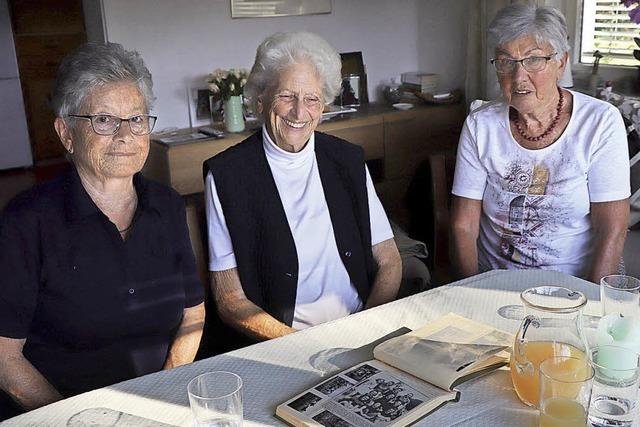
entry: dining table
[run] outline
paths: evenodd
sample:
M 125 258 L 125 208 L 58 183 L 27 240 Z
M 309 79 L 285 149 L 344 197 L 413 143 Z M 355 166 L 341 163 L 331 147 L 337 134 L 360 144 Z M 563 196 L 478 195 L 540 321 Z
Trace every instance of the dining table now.
M 110 426 L 117 427 L 140 426 L 193 426 L 186 386 L 192 378 L 209 371 L 232 371 L 243 379 L 244 426 L 286 425 L 274 415 L 278 405 L 340 371 L 372 358 L 372 347 L 401 328 L 417 329 L 432 320 L 451 312 L 514 334 L 518 330 L 524 311 L 520 297 L 522 290 L 541 285 L 556 285 L 583 292 L 589 298 L 583 314 L 594 320 L 600 313 L 600 292 L 596 284 L 560 272 L 541 270 L 496 270 L 477 275 L 281 337 L 172 369 L 158 372 L 71 397 L 7 420 L 1 426 Z M 459 400 L 447 403 L 418 421 L 415 425 L 434 426 L 536 426 L 538 421 L 538 411 L 522 404 L 514 392 L 508 365 L 492 372 L 458 385 Z M 109 369 L 108 365 L 99 369 Z

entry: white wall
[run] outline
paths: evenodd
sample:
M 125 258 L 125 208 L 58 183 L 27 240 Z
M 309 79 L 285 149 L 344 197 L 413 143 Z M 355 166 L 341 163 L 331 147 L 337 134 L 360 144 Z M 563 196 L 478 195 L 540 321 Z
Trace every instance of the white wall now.
M 103 0 L 105 26 L 108 40 L 121 43 L 126 47 L 140 52 L 153 75 L 157 102 L 155 111 L 159 116 L 158 129 L 174 126 L 186 128 L 189 124 L 186 90 L 188 86 L 203 82 L 205 75 L 215 68 L 251 67 L 258 43 L 275 31 L 306 30 L 318 33 L 329 41 L 339 52 L 362 51 L 368 74 L 370 100 L 378 98 L 377 87 L 404 71 L 414 71 L 420 68 L 419 58 L 429 56 L 428 52 L 418 52 L 418 7 L 423 0 L 333 0 L 332 14 L 274 18 L 230 19 L 230 0 Z M 428 29 L 424 29 L 422 37 L 428 36 Z
M 469 8 L 469 0 L 419 0 L 418 5 L 418 14 L 419 18 L 418 31 L 418 51 L 419 55 L 418 64 L 421 71 L 431 72 L 439 74 L 439 90 L 464 89 L 465 75 L 465 66 Z

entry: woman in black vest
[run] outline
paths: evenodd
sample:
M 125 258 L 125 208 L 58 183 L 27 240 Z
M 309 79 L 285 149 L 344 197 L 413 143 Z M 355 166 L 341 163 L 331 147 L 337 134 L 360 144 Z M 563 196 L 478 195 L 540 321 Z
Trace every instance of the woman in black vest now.
M 401 262 L 387 218 L 377 197 L 364 162 L 363 149 L 329 135 L 315 132 L 325 104 L 333 100 L 341 86 L 340 57 L 326 41 L 311 33 L 275 33 L 260 45 L 244 92 L 264 121 L 262 129 L 244 141 L 205 162 L 206 199 L 209 234 L 211 285 L 220 319 L 250 339 L 261 340 L 277 337 L 393 300 L 397 293 L 401 277 Z

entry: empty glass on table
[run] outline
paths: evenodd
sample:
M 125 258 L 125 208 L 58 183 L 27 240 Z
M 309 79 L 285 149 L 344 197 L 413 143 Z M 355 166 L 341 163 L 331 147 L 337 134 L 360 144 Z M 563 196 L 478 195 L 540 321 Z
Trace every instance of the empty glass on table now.
M 239 376 L 231 372 L 219 371 L 214 371 L 197 376 L 190 381 L 187 387 L 190 405 L 195 420 L 194 427 L 241 427 L 243 421 L 242 380 Z

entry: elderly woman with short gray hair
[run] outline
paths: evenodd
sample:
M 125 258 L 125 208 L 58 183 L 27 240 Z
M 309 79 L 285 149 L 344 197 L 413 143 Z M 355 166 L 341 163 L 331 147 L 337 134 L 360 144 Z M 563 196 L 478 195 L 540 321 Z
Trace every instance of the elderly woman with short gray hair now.
M 621 116 L 615 107 L 586 95 L 559 87 L 558 82 L 569 59 L 565 19 L 559 11 L 548 7 L 517 4 L 501 9 L 489 27 L 489 40 L 495 48 L 494 66 L 502 92 L 502 99 L 484 105 L 471 113 L 466 120 L 460 139 L 453 189 L 452 227 L 457 273 L 463 277 L 487 270 L 503 268 L 512 269 L 535 268 L 557 270 L 598 283 L 601 277 L 618 271 L 626 234 L 630 196 L 629 169 L 626 133 Z
M 340 88 L 340 58 L 334 49 L 319 36 L 305 32 L 273 34 L 260 45 L 245 90 L 264 122 L 262 128 L 248 139 L 205 162 L 205 190 L 209 235 L 211 282 L 218 313 L 222 321 L 252 340 L 269 339 L 353 313 L 394 299 L 400 283 L 401 263 L 390 226 L 366 168 L 362 149 L 338 138 L 315 131 L 325 105 L 333 100 Z
M 148 154 L 149 136 L 156 118 L 148 114 L 153 102 L 151 75 L 138 54 L 124 49 L 120 44 L 85 44 L 67 56 L 60 65 L 53 90 L 52 104 L 56 117 L 54 125 L 73 165 L 60 176 L 24 192 L 9 203 L 0 219 L 0 418 L 42 406 L 62 398 L 156 371 L 192 362 L 197 351 L 204 320 L 203 291 L 197 273 L 186 224 L 184 204 L 175 191 L 146 179 L 139 173 Z

